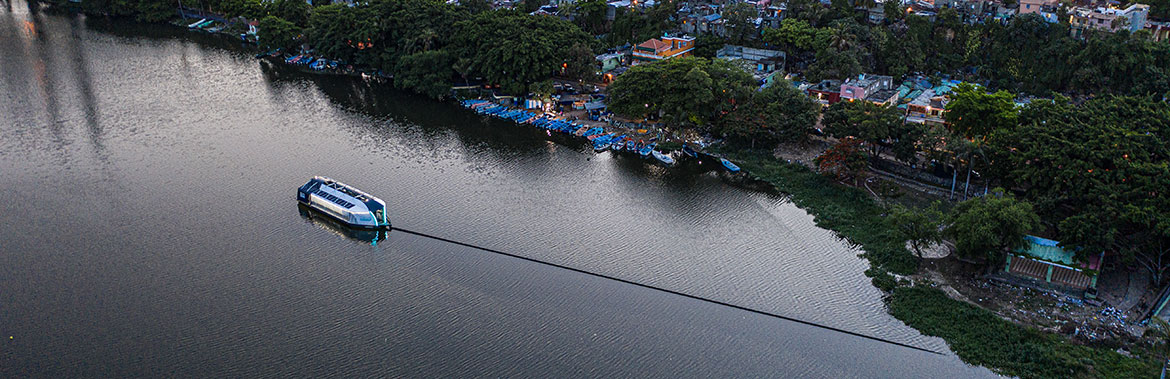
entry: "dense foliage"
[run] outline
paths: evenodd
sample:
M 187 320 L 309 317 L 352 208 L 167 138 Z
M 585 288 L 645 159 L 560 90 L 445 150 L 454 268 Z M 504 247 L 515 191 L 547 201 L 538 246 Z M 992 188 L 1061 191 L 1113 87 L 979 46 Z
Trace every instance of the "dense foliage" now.
M 641 117 L 661 118 L 670 124 L 705 127 L 719 123 L 727 113 L 734 110 L 737 104 L 743 104 L 753 95 L 756 87 L 754 79 L 745 71 L 725 60 L 711 60 L 695 57 L 673 59 L 634 66 L 612 83 L 609 87 L 608 107 L 619 114 Z
M 747 102 L 736 107 L 722 122 L 722 132 L 729 137 L 752 141 L 753 146 L 758 140 L 768 144 L 779 142 L 797 142 L 805 140 L 820 115 L 821 106 L 787 81 L 780 80 L 752 95 Z
M 839 138 L 854 137 L 866 143 L 871 154 L 875 155 L 882 152 L 883 146 L 903 144 L 909 144 L 910 148 L 900 147 L 897 151 L 907 151 L 910 155 L 907 159 L 912 158 L 914 151 L 913 147 L 921 132 L 921 125 L 905 122 L 905 111 L 890 105 L 883 106 L 867 101 L 842 101 L 831 106 L 825 111 L 822 123 L 827 134 Z
M 1122 94 L 1165 94 L 1170 90 L 1170 43 L 1152 41 L 1144 31 L 1133 34 L 1126 32 L 1112 33 L 1088 31 L 1082 41 L 1072 37 L 1067 22 L 1049 23 L 1036 14 L 1020 15 L 1005 23 L 994 22 L 966 23 L 953 8 L 940 11 L 935 21 L 899 11 L 891 12 L 898 5 L 886 1 L 887 14 L 894 15 L 884 25 L 870 26 L 858 21 L 857 14 L 818 7 L 816 3 L 805 0 L 789 0 L 786 19 L 775 29 L 766 29 L 762 32 L 765 42 L 787 50 L 800 61 L 810 64 L 806 73 L 810 80 L 850 77 L 860 72 L 888 74 L 896 77 L 910 73 L 957 75 L 972 81 L 989 82 L 992 87 L 1044 96 L 1056 92 L 1087 95 L 1104 92 Z
M 1039 212 L 1049 220 L 1054 220 L 1059 239 L 1068 246 L 1080 247 L 1081 258 L 1104 251 L 1117 252 L 1147 268 L 1155 282 L 1159 282 L 1170 265 L 1170 178 L 1170 104 L 1145 97 L 1104 97 L 1074 107 L 1066 98 L 1034 102 L 1022 110 L 1017 127 L 996 131 L 989 141 L 989 150 L 1003 182 L 1022 190 L 1023 196 L 1036 204 Z
M 476 72 L 489 82 L 499 84 L 507 93 L 522 94 L 529 92 L 529 85 L 547 79 L 557 72 L 567 60 L 569 49 L 575 45 L 589 43 L 590 37 L 573 24 L 555 17 L 535 16 L 509 11 L 481 12 L 471 19 L 461 21 L 455 24 L 453 52 L 459 56 L 466 56 Z

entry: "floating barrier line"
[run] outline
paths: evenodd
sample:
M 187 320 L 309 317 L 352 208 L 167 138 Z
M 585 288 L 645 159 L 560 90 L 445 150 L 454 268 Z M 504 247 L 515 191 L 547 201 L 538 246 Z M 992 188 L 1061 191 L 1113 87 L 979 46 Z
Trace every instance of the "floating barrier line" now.
M 706 302 L 802 324 L 889 344 L 938 355 L 944 355 L 944 353 L 917 346 L 859 333 L 778 314 L 733 304 L 726 302 L 702 297 L 664 288 L 620 278 L 604 274 L 592 272 L 555 263 L 549 262 L 470 244 L 428 234 L 409 230 L 397 227 L 391 229 L 406 233 L 493 253 L 531 262 L 554 267 L 592 276 L 610 280 Z

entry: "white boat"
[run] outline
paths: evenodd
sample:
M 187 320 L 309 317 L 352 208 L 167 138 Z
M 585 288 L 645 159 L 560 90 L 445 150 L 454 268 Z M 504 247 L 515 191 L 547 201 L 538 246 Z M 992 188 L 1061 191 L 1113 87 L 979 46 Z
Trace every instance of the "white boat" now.
M 385 203 L 380 199 L 345 184 L 326 177 L 316 176 L 298 189 L 297 200 L 308 207 L 334 218 L 346 225 L 353 227 L 371 229 L 388 229 L 391 225 L 387 217 Z
M 662 153 L 656 150 L 652 150 L 651 153 L 656 159 L 669 166 L 675 163 L 674 159 L 670 156 Z

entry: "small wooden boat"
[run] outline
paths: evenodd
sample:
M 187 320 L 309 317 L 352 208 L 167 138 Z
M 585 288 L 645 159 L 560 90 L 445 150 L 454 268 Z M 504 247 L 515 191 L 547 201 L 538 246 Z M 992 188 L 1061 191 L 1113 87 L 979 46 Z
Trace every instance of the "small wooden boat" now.
M 669 166 L 675 163 L 674 159 L 670 156 L 666 154 L 660 152 L 656 150 L 652 150 L 651 154 L 658 160 L 663 163 Z
M 728 160 L 726 159 L 720 158 L 721 162 L 724 167 L 729 171 L 735 173 L 739 172 L 740 168 Z

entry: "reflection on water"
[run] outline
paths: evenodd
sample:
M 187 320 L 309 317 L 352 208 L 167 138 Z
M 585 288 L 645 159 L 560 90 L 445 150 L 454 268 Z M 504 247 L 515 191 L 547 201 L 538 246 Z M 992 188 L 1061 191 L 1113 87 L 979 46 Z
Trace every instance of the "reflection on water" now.
M 300 214 L 306 221 L 340 236 L 371 245 L 376 246 L 378 242 L 386 240 L 389 230 L 368 230 L 349 227 L 338 222 L 333 218 L 323 214 L 302 204 L 298 203 L 297 207 Z

